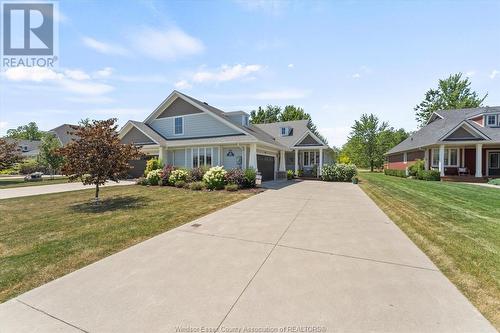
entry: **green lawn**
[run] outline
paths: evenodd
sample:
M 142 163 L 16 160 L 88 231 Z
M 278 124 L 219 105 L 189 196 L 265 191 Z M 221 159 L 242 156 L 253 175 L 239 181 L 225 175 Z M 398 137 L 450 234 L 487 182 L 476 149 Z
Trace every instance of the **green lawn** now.
M 95 191 L 87 190 L 14 199 L 0 200 L 0 303 L 15 296 L 151 237 L 253 195 L 248 191 L 229 192 L 225 191 L 208 192 L 204 191 L 193 191 L 168 187 L 147 187 L 132 185 L 106 188 L 101 189 L 102 204 L 97 207 L 90 203 Z
M 31 186 L 48 185 L 53 184 L 68 183 L 68 177 L 57 177 L 53 179 L 48 178 L 44 178 L 40 181 L 33 181 L 27 182 L 23 180 L 25 179 L 20 178 L 0 177 L 0 189 L 20 187 Z
M 430 182 L 387 176 L 380 173 L 360 173 L 361 187 L 398 226 L 429 256 L 440 269 L 499 330 L 500 327 L 500 189 L 464 184 L 445 182 Z

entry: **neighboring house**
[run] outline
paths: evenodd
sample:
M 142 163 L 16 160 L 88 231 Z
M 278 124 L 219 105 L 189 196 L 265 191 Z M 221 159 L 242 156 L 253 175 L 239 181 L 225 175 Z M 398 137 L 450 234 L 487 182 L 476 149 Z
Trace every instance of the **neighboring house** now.
M 329 161 L 326 152 L 329 147 L 308 129 L 307 120 L 255 125 L 249 123 L 249 115 L 242 111 L 226 112 L 174 90 L 143 122 L 129 120 L 120 131 L 120 137 L 123 143 L 131 143 L 142 146 L 142 151 L 150 157 L 157 156 L 163 163 L 187 168 L 222 165 L 227 169 L 236 168 L 256 168 L 262 175 L 264 180 L 276 179 L 278 172 L 282 178 L 287 169 L 293 170 L 297 173 L 301 170 L 310 171 Z M 145 160 L 135 161 L 132 176 L 141 176 L 145 166 Z
M 29 140 L 19 139 L 5 138 L 5 140 L 9 143 L 15 142 L 18 145 L 17 150 L 21 155 L 24 158 L 33 158 L 37 156 L 39 154 L 40 150 L 41 141 L 39 140 Z
M 57 139 L 58 139 L 62 146 L 66 146 L 68 143 L 76 138 L 76 136 L 69 133 L 71 133 L 75 131 L 70 127 L 75 125 L 68 124 L 64 124 L 48 131 L 48 133 L 54 134 Z
M 500 107 L 482 107 L 468 109 L 437 111 L 431 116 L 426 125 L 398 145 L 387 152 L 387 162 L 386 167 L 390 169 L 405 169 L 418 159 L 425 160 L 425 169 L 434 169 L 439 170 L 442 176 L 456 175 L 460 174 L 473 175 L 477 177 L 500 177 Z

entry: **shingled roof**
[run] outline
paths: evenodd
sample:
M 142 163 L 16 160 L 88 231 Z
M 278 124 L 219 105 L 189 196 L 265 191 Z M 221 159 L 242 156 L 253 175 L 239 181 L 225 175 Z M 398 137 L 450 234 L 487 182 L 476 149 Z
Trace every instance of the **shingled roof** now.
M 405 140 L 387 152 L 388 155 L 407 151 L 414 150 L 439 143 L 442 138 L 451 132 L 462 124 L 467 124 L 481 134 L 484 139 L 482 142 L 496 142 L 500 143 L 500 128 L 494 128 L 486 126 L 481 126 L 470 119 L 483 114 L 494 113 L 500 113 L 500 106 L 495 107 L 486 107 L 465 109 L 443 110 L 435 112 L 436 119 L 414 133 Z

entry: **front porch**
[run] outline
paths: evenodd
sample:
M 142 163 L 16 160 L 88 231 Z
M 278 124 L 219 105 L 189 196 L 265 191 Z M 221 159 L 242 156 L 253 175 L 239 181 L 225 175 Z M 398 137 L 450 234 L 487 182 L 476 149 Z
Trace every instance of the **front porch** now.
M 280 160 L 280 171 L 293 170 L 295 177 L 306 179 L 313 179 L 321 177 L 321 166 L 325 164 L 325 154 L 324 156 L 325 149 L 322 147 L 301 147 L 299 148 L 295 148 L 291 151 L 287 152 L 282 152 L 283 157 Z M 283 161 L 283 166 L 281 163 Z
M 500 146 L 487 146 L 480 143 L 473 144 L 467 143 L 462 144 L 458 143 L 452 144 L 443 144 L 426 149 L 424 161 L 426 170 L 432 169 L 439 170 L 443 180 L 458 181 L 479 181 L 484 179 L 500 177 Z

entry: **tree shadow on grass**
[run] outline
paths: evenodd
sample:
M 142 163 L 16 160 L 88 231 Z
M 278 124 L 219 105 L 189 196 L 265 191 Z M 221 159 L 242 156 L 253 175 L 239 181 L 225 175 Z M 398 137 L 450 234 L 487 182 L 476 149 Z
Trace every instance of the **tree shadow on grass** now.
M 86 202 L 73 204 L 70 207 L 73 211 L 83 213 L 98 213 L 121 210 L 137 209 L 138 208 L 145 207 L 147 204 L 147 198 L 140 196 L 123 196 L 119 197 L 109 198 L 100 199 L 97 205 L 93 200 Z

